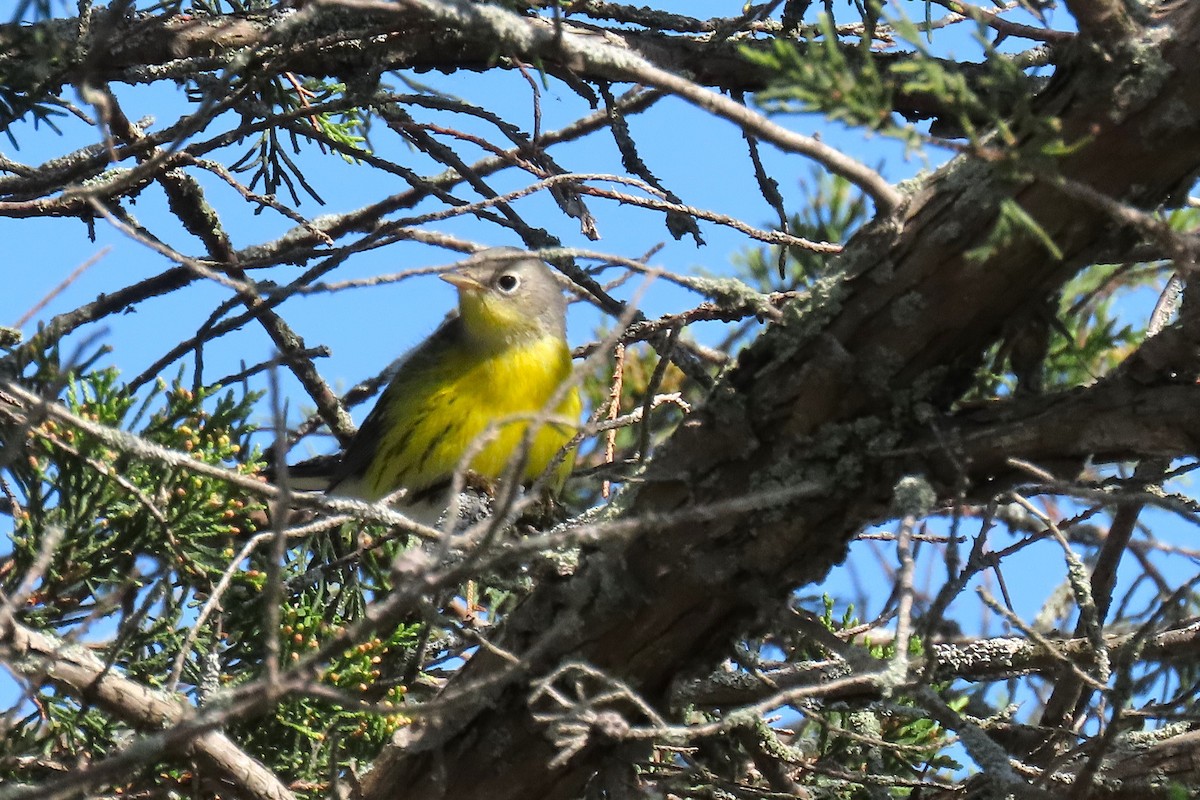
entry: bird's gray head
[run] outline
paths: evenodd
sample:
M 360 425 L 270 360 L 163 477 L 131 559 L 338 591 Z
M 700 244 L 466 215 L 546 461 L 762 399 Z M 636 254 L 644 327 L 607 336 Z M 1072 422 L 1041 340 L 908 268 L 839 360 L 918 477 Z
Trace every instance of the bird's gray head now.
M 496 343 L 549 336 L 565 338 L 566 300 L 552 270 L 542 261 L 514 248 L 494 248 L 477 253 L 468 263 L 453 272 L 442 275 L 442 279 L 457 287 L 459 295 L 459 311 L 468 335 Z

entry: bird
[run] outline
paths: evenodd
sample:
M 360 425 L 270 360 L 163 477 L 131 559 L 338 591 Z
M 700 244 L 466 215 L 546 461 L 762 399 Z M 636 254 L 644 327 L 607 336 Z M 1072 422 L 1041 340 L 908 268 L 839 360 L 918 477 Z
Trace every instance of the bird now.
M 571 382 L 571 354 L 566 335 L 566 300 L 548 264 L 516 248 L 494 248 L 478 253 L 463 266 L 439 276 L 457 289 L 458 308 L 427 338 L 401 359 L 392 378 L 341 457 L 326 492 L 375 502 L 402 489 L 401 509 L 416 519 L 433 525 L 446 510 L 453 475 L 460 469 L 467 469 L 468 485 L 492 487 L 521 456 L 520 481 L 527 486 L 543 477 L 548 496 L 558 495 L 573 466 L 575 451 L 569 444 L 577 430 L 582 404 L 578 387 Z

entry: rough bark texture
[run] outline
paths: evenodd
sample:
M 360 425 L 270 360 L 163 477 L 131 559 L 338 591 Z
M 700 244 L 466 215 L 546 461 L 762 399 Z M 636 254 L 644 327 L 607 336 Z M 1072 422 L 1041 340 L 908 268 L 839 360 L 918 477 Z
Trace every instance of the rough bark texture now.
M 209 726 L 195 727 L 188 724 L 195 715 L 194 709 L 179 696 L 150 688 L 122 676 L 80 645 L 71 645 L 16 623 L 9 609 L 0 610 L 0 653 L 8 667 L 34 681 L 47 680 L 144 730 L 164 729 L 166 733 L 156 742 L 142 744 L 142 749 L 185 753 L 232 777 L 256 800 L 291 800 L 295 797 L 272 772 L 242 752 L 221 732 Z M 104 766 L 111 771 L 137 764 L 137 754 L 125 753 L 131 757 L 127 764 L 107 762 Z M 65 783 L 70 786 L 69 774 Z
M 87 27 L 86 59 L 71 59 L 80 25 L 77 19 L 54 20 L 32 28 L 0 24 L 0 62 L 10 82 L 43 85 L 61 85 L 81 81 L 151 82 L 168 78 L 190 78 L 197 70 L 227 67 L 239 56 L 277 72 L 333 77 L 354 85 L 388 70 L 489 70 L 499 63 L 511 66 L 511 57 L 538 63 L 577 87 L 579 79 L 623 80 L 622 72 L 602 66 L 561 62 L 553 32 L 531 19 L 528 27 L 544 37 L 521 50 L 498 46 L 494 39 L 447 26 L 418 9 L 380 4 L 348 9 L 309 5 L 304 9 L 234 16 L 112 17 L 98 10 Z M 766 48 L 762 40 L 707 41 L 694 35 L 608 29 L 602 41 L 704 85 L 730 91 L 755 92 L 767 86 L 769 71 L 742 57 L 742 48 Z M 936 117 L 947 110 L 934 94 L 896 91 L 895 109 L 912 119 Z M 1010 90 L 1001 91 L 978 82 L 990 72 L 986 66 L 945 61 L 943 67 L 964 77 L 1001 108 L 1009 106 L 1017 96 Z M 561 22 L 567 35 L 584 36 L 599 34 L 595 27 L 568 17 Z M 877 54 L 877 65 L 886 73 L 911 59 L 903 53 Z M 860 60 L 857 45 L 847 45 L 846 56 L 853 63 Z M 48 42 L 58 56 L 51 65 L 46 58 Z M 898 87 L 903 78 L 894 75 L 888 81 Z
M 1068 154 L 1043 157 L 1040 178 L 1010 168 L 985 148 L 949 164 L 914 190 L 900 210 L 863 230 L 840 257 L 841 272 L 767 330 L 663 449 L 625 512 L 638 531 L 587 553 L 573 577 L 542 583 L 508 619 L 494 643 L 519 661 L 482 648 L 446 691 L 466 699 L 416 723 L 378 761 L 361 788 L 365 799 L 451 797 L 457 800 L 578 797 L 604 768 L 613 749 L 598 729 L 587 748 L 558 764 L 548 725 L 532 716 L 555 709 L 530 702 L 532 684 L 574 660 L 595 666 L 630 685 L 651 703 L 668 704 L 674 680 L 705 667 L 799 586 L 823 578 L 861 527 L 890 513 L 899 479 L 920 474 L 944 495 L 965 487 L 973 498 L 990 498 L 1012 478 L 1010 458 L 1024 458 L 1070 472 L 1086 459 L 1172 457 L 1200 446 L 1200 388 L 1177 381 L 1200 350 L 1182 325 L 1146 345 L 1147 358 L 1093 387 L 1049 397 L 947 410 L 986 346 L 1013 320 L 1123 238 L 1104 209 L 1081 202 L 1057 183 L 1065 180 L 1136 206 L 1154 207 L 1189 183 L 1200 165 L 1200 5 L 1178 2 L 1148 31 L 1136 31 L 1112 1 L 1081 15 L 1081 27 L 1094 33 L 1061 50 L 1056 77 L 1038 98 L 1034 114 L 1057 117 Z M 11 83 L 45 87 L 102 80 L 147 82 L 192 74 L 198 67 L 223 68 L 243 57 L 265 69 L 364 80 L 386 69 L 488 69 L 498 57 L 539 64 L 565 79 L 641 80 L 619 60 L 590 58 L 586 26 L 573 22 L 558 31 L 539 19 L 516 20 L 499 40 L 483 35 L 485 27 L 455 29 L 414 3 L 344 9 L 311 4 L 270 16 L 145 19 L 136 16 L 48 22 L 33 30 L 0 25 L 0 64 Z M 606 33 L 602 38 L 617 50 L 717 87 L 754 91 L 764 79 L 728 46 L 638 32 Z M 1197 771 L 1193 734 L 1150 748 L 1121 767 L 1131 776 L 1159 768 L 1193 780 Z M 1063 254 L 1060 259 L 1032 232 L 990 241 L 1005 201 L 1017 203 Z M 928 98 L 906 97 L 898 110 L 916 115 L 938 112 Z M 1049 135 L 1026 131 L 1022 145 L 1035 162 Z M 448 12 L 478 21 L 485 9 L 447 2 Z M 31 58 L 53 42 L 62 59 Z M 76 215 L 69 198 L 41 201 Z M 175 285 L 187 275 L 171 271 L 155 286 Z M 144 143 L 146 150 L 170 140 L 165 133 Z M 75 49 L 75 35 L 83 28 L 87 45 Z M 38 214 L 13 204 L 8 215 Z
M 457 798 L 577 797 L 604 762 L 604 746 L 588 748 L 559 769 L 546 768 L 555 753 L 545 729 L 529 716 L 529 683 L 571 658 L 594 664 L 629 683 L 650 700 L 662 700 L 681 667 L 721 652 L 721 645 L 754 624 L 755 610 L 783 600 L 790 588 L 819 579 L 844 556 L 851 535 L 886 511 L 897 479 L 916 466 L 885 455 L 931 437 L 941 414 L 928 401 L 995 337 L 1006 320 L 1062 283 L 1113 233 L 1108 215 L 1068 198 L 1050 179 L 1010 178 L 993 163 L 962 159 L 948 165 L 922 186 L 896 220 L 880 222 L 854 238 L 842 259 L 845 278 L 825 298 L 768 330 L 740 359 L 737 367 L 659 454 L 658 465 L 630 506 L 631 517 L 668 520 L 633 537 L 625 547 L 589 553 L 577 574 L 557 585 L 543 585 L 510 617 L 497 644 L 522 658 L 520 670 L 482 650 L 452 685 L 492 681 L 484 700 L 406 732 L 404 746 L 384 754 L 365 784 L 365 797 Z M 1200 60 L 1200 6 L 1178 5 L 1146 39 L 1126 43 L 1118 56 L 1103 56 L 1082 42 L 1039 100 L 1039 111 L 1060 117 L 1064 141 L 1082 146 L 1048 164 L 1048 171 L 1135 205 L 1151 206 L 1164 200 L 1200 168 Z M 835 486 L 827 495 L 776 507 L 673 524 L 663 515 L 761 490 L 824 480 Z M 1065 256 L 1056 261 L 1034 236 L 1020 236 L 987 253 L 967 254 L 985 243 L 996 221 L 1000 202 L 1010 198 L 1040 224 Z M 1047 403 L 1066 409 L 1075 400 L 1068 396 Z M 1136 392 L 1133 382 L 1113 391 Z

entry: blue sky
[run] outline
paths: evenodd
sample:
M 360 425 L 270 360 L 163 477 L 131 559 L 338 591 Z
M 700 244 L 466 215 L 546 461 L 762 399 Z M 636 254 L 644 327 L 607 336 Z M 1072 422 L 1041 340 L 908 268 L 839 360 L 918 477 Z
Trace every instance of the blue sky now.
M 81 264 L 104 253 L 92 267 L 47 305 L 25 329 L 28 335 L 40 321 L 170 267 L 169 261 L 99 220 L 92 243 L 86 225 L 71 219 L 0 219 L 0 241 L 5 241 L 5 291 L 0 293 L 0 324 L 13 324 Z M 281 306 L 281 313 L 310 346 L 329 345 L 333 355 L 317 363 L 324 377 L 337 388 L 345 388 L 375 373 L 430 332 L 454 303 L 453 288 L 429 276 L 396 285 L 296 298 Z M 774 215 L 755 187 L 745 143 L 733 124 L 713 121 L 684 102 L 666 99 L 649 112 L 628 119 L 646 165 L 685 202 L 768 228 Z M 699 223 L 708 246 L 699 249 L 689 237 L 677 242 L 666 232 L 661 215 L 600 200 L 588 201 L 598 220 L 601 241 L 590 243 L 544 194 L 516 201 L 515 208 L 567 244 L 636 257 L 662 244 L 652 264 L 681 273 L 728 271 L 731 257 L 748 243 L 742 235 L 716 225 Z M 141 303 L 132 313 L 115 316 L 79 332 L 113 348 L 103 363 L 117 366 L 126 377 L 138 374 L 174 344 L 192 335 L 230 292 L 214 283 L 199 283 L 178 294 Z M 346 212 L 406 188 L 397 178 L 304 145 L 296 158 L 327 205 L 305 198 L 298 210 L 307 216 Z M 517 73 L 445 75 L 434 73 L 412 76 L 418 81 L 493 110 L 530 131 L 533 123 L 531 86 Z M 257 215 L 227 185 L 195 170 L 237 247 L 271 241 L 293 225 L 269 209 Z M 20 149 L 0 138 L 0 154 L 34 166 L 98 141 L 98 130 L 74 118 L 60 118 L 61 137 L 48 128 L 17 124 L 12 130 Z M 786 124 L 806 133 L 817 133 L 898 179 L 913 176 L 925 163 L 906 159 L 895 142 L 843 130 L 812 116 L 785 118 Z M 452 254 L 405 242 L 353 257 L 326 280 L 368 277 L 451 260 Z M 274 347 L 253 324 L 206 347 L 206 377 L 210 380 L 272 357 Z M 152 115 L 162 127 L 192 109 L 181 90 L 169 85 L 115 88 L 130 119 Z M 603 132 L 550 151 L 566 170 L 624 174 L 612 137 Z M 201 255 L 201 245 L 170 218 L 161 190 L 155 185 L 144 190 L 128 211 L 171 245 L 186 254 Z M 541 88 L 542 130 L 553 130 L 589 112 L 586 102 L 553 79 Z M 763 157 L 792 208 L 800 202 L 800 180 L 810 177 L 811 163 L 764 146 Z M 379 154 L 429 175 L 441 169 L 403 144 L 382 125 L 375 126 L 371 144 Z M 642 298 L 643 310 L 651 316 L 687 308 L 702 299 L 659 280 Z M 464 220 L 454 220 L 429 227 L 492 245 L 520 245 L 514 235 Z M 590 340 L 601 318 L 595 312 L 577 303 L 570 314 L 570 338 L 575 345 Z M 737 2 L 677 3 L 676 7 L 694 14 L 736 13 Z M 293 380 L 282 385 L 295 422 L 309 403 Z M 299 272 L 297 267 L 280 267 L 253 277 L 286 283 Z M 250 141 L 210 155 L 228 165 L 242 156 Z M 413 112 L 421 119 L 470 128 L 461 117 Z M 491 181 L 500 190 L 525 185 L 521 175 Z M 693 331 L 700 338 L 721 336 L 720 326 Z M 319 441 L 293 451 L 296 460 L 322 445 Z M 208 128 L 213 133 L 237 123 L 227 118 Z M 635 283 L 618 292 L 627 298 Z M 0 553 L 7 549 L 0 528 Z
M 688 204 L 725 213 L 765 227 L 774 216 L 754 186 L 744 143 L 732 124 L 712 121 L 685 103 L 668 99 L 647 114 L 630 117 L 630 126 L 650 169 Z M 283 308 L 287 317 L 311 343 L 329 343 L 335 355 L 321 366 L 327 373 L 353 381 L 385 363 L 429 332 L 453 301 L 452 289 L 429 277 L 391 288 L 292 300 Z M 39 316 L 70 309 L 106 290 L 161 271 L 167 262 L 99 221 L 96 244 L 88 242 L 83 224 L 72 220 L 5 220 L 0 222 L 10 264 L 38 265 L 36 269 L 19 269 L 0 300 L 0 320 L 9 325 L 72 270 L 107 246 L 112 250 Z M 657 215 L 592 199 L 602 239 L 592 244 L 578 233 L 577 223 L 564 217 L 544 194 L 518 201 L 514 207 L 570 245 L 586 246 L 634 257 L 665 243 L 653 264 L 675 271 L 725 271 L 731 255 L 746 244 L 744 237 L 718 226 L 700 223 L 709 246 L 697 249 L 690 239 L 674 242 Z M 189 290 L 187 308 L 171 302 L 144 302 L 134 317 L 107 321 L 109 343 L 120 349 L 123 365 L 147 364 L 159 353 L 161 342 L 179 340 L 178 332 L 192 331 L 227 293 L 214 287 L 208 292 Z M 323 208 L 307 197 L 299 210 L 306 215 L 343 212 L 402 189 L 399 179 L 305 146 L 297 160 L 327 203 Z M 420 82 L 489 107 L 530 130 L 532 126 L 531 87 L 516 73 L 444 75 L 429 73 L 413 76 Z M 912 176 L 924 163 L 903 158 L 898 145 L 881 137 L 865 137 L 810 117 L 791 117 L 786 122 L 805 133 L 818 133 L 898 180 Z M 292 225 L 270 210 L 256 216 L 222 183 L 198 172 L 237 247 L 270 240 Z M 13 129 L 21 148 L 0 147 L 0 152 L 33 165 L 97 140 L 96 130 L 72 118 L 60 121 L 66 137 L 20 125 Z M 408 243 L 356 256 L 329 279 L 384 274 L 425 263 L 445 263 L 447 256 Z M 568 170 L 622 174 L 613 140 L 603 133 L 551 150 L 555 158 Z M 122 88 L 118 92 L 130 118 L 152 115 L 166 125 L 188 107 L 181 92 L 169 86 Z M 158 187 L 147 188 L 130 211 L 182 252 L 200 255 L 199 243 L 169 221 Z M 587 112 L 586 104 L 562 84 L 552 80 L 542 95 L 543 129 L 553 129 Z M 809 163 L 764 146 L 768 167 L 794 208 L 799 199 L 798 180 L 808 175 Z M 379 154 L 415 167 L 418 172 L 436 172 L 438 167 L 399 144 L 394 135 L 378 124 L 371 139 Z M 518 244 L 512 235 L 458 219 L 431 227 L 492 244 Z M 695 299 L 661 284 L 644 297 L 645 312 L 655 314 L 686 307 Z M 270 356 L 270 344 L 263 336 L 239 340 L 236 355 L 253 362 Z M 676 3 L 694 14 L 734 13 L 737 2 Z M 572 339 L 587 340 L 596 318 L 572 319 Z M 214 154 L 215 159 L 232 164 L 250 142 Z M 295 268 L 275 269 L 272 279 L 289 280 Z M 440 121 L 470 129 L 464 119 L 443 115 Z M 516 188 L 517 182 L 497 178 L 496 188 Z M 355 324 L 329 324 L 348 315 Z
M 455 302 L 452 288 L 432 277 L 419 277 L 396 285 L 294 298 L 280 310 L 309 346 L 329 345 L 333 355 L 317 363 L 324 377 L 338 389 L 372 375 L 430 332 Z M 0 220 L 0 239 L 7 243 L 6 291 L 0 294 L 0 324 L 12 324 L 79 265 L 105 251 L 103 257 L 36 316 L 41 320 L 169 267 L 170 262 L 98 220 L 95 243 L 88 240 L 86 225 L 69 219 Z M 767 228 L 775 216 L 756 189 L 745 144 L 734 125 L 714 120 L 682 101 L 665 100 L 647 113 L 628 118 L 645 164 L 686 203 L 733 216 Z M 590 243 L 544 194 L 516 201 L 516 209 L 571 245 L 634 257 L 663 244 L 651 264 L 677 272 L 728 272 L 731 259 L 750 243 L 740 234 L 710 223 L 699 223 L 708 246 L 671 239 L 658 214 L 595 199 L 588 202 L 598 221 L 601 241 Z M 177 342 L 191 335 L 230 293 L 218 285 L 199 283 L 177 296 L 155 299 L 80 332 L 114 348 L 106 360 L 132 377 Z M 295 158 L 327 205 L 305 198 L 298 210 L 308 216 L 346 212 L 405 188 L 397 178 L 304 145 Z M 810 114 L 775 118 L 800 133 L 815 134 L 898 181 L 937 166 L 924 158 L 945 159 L 947 154 L 936 149 L 907 157 L 896 140 L 844 129 Z M 518 73 L 494 71 L 486 74 L 412 75 L 416 81 L 489 108 L 530 131 L 533 123 L 532 88 Z M 289 230 L 293 224 L 269 209 L 257 215 L 227 185 L 195 170 L 237 247 L 269 241 Z M 19 150 L 0 139 L 0 152 L 23 163 L 38 164 L 99 140 L 97 130 L 72 117 L 58 121 L 65 135 L 27 125 L 13 126 Z M 451 254 L 408 242 L 354 256 L 326 279 L 335 280 L 374 276 L 451 260 Z M 206 378 L 211 379 L 272 357 L 274 349 L 266 335 L 253 324 L 206 347 Z M 129 118 L 152 116 L 163 126 L 191 108 L 181 90 L 169 85 L 116 88 Z M 571 171 L 623 173 L 612 137 L 602 132 L 550 151 L 561 166 Z M 182 253 L 201 255 L 201 245 L 169 217 L 160 188 L 151 185 L 128 210 Z M 790 209 L 802 203 L 800 183 L 810 177 L 812 162 L 762 146 L 762 154 Z M 542 130 L 553 130 L 589 112 L 585 102 L 559 81 L 541 87 Z M 432 175 L 441 169 L 409 148 L 382 125 L 376 125 L 370 142 L 378 154 Z M 650 316 L 688 308 L 701 298 L 659 280 L 640 300 Z M 431 225 L 433 229 L 494 245 L 519 244 L 512 234 L 462 219 Z M 591 339 L 600 318 L 593 310 L 576 303 L 570 317 L 570 338 L 575 345 Z M 739 2 L 711 1 L 667 4 L 693 15 L 734 14 L 741 8 Z M 978 58 L 970 27 L 960 26 L 947 47 Z M 296 384 L 284 380 L 294 422 L 308 403 Z M 471 122 L 457 116 L 421 112 L 417 118 L 471 129 Z M 295 277 L 299 268 L 283 267 L 253 275 L 283 283 Z M 253 143 L 247 141 L 211 155 L 230 165 Z M 719 337 L 724 328 L 697 326 L 691 333 L 702 339 Z M 500 190 L 525 185 L 521 175 L 491 181 Z M 209 127 L 213 133 L 236 123 L 226 118 Z M 910 13 L 919 13 L 922 4 L 906 4 Z M 636 284 L 623 287 L 626 298 Z M 293 456 L 309 452 L 303 444 Z M 461 147 L 471 161 L 470 146 Z
M 317 363 L 326 380 L 343 389 L 376 372 L 431 331 L 453 304 L 453 289 L 430 276 L 397 285 L 290 299 L 280 311 L 311 346 L 329 345 L 333 356 Z M 4 292 L 0 293 L 0 324 L 12 324 L 79 265 L 106 249 L 108 253 L 36 316 L 41 320 L 169 267 L 168 261 L 99 221 L 93 243 L 80 221 L 49 219 L 0 219 L 0 241 L 5 242 Z M 715 122 L 682 101 L 669 100 L 629 120 L 642 157 L 656 175 L 687 204 L 727 214 L 766 228 L 774 215 L 756 190 L 744 141 L 731 123 Z M 514 207 L 570 245 L 635 257 L 663 243 L 651 264 L 678 272 L 727 272 L 732 257 L 749 243 L 742 235 L 708 223 L 700 226 L 708 245 L 698 249 L 689 238 L 677 242 L 666 232 L 661 215 L 590 199 L 603 239 L 593 244 L 543 195 L 518 201 Z M 216 284 L 199 284 L 176 296 L 146 301 L 132 313 L 105 320 L 99 340 L 114 349 L 105 362 L 136 375 L 174 344 L 190 335 L 230 293 Z M 307 197 L 298 211 L 308 216 L 349 211 L 404 188 L 399 179 L 305 146 L 297 159 L 327 203 L 323 208 Z M 896 141 L 842 129 L 810 115 L 778 118 L 786 126 L 821 138 L 881 170 L 891 180 L 902 180 L 937 165 L 905 155 Z M 517 73 L 416 76 L 418 81 L 486 106 L 529 130 L 532 125 L 531 87 Z M 270 210 L 256 216 L 226 185 L 197 172 L 238 248 L 275 239 L 293 225 Z M 97 130 L 77 120 L 65 118 L 61 137 L 44 127 L 14 126 L 20 150 L 0 138 L 0 152 L 17 161 L 35 165 L 97 141 Z M 1061 557 L 1036 548 L 1011 562 L 1016 576 L 1006 574 L 1021 614 L 1029 616 L 1064 575 Z M 450 254 L 406 243 L 355 256 L 326 280 L 367 277 L 450 260 Z M 208 346 L 205 373 L 211 379 L 273 356 L 270 340 L 251 326 Z M 190 108 L 182 92 L 169 85 L 118 89 L 126 113 L 134 119 L 150 114 L 166 125 Z M 603 132 L 550 152 L 566 170 L 623 173 L 613 140 Z M 129 210 L 183 253 L 200 255 L 200 244 L 170 220 L 160 189 L 149 186 Z M 855 571 L 879 591 L 872 599 L 878 604 L 888 595 L 867 544 L 853 547 L 850 564 L 836 571 L 827 588 L 853 595 Z M 800 181 L 810 175 L 810 162 L 763 146 L 763 154 L 791 209 L 801 203 Z M 553 81 L 542 92 L 543 129 L 552 130 L 587 113 L 586 103 L 559 82 Z M 700 298 L 658 281 L 644 296 L 641 307 L 652 316 L 693 306 Z M 439 170 L 378 125 L 371 141 L 379 154 L 428 174 Z M 512 235 L 463 219 L 429 227 L 495 245 L 519 244 Z M 588 309 L 576 305 L 570 318 L 570 338 L 575 345 L 590 339 L 600 318 Z M 733 14 L 741 3 L 709 1 L 673 4 L 691 14 Z M 284 382 L 294 421 L 307 402 L 294 383 Z M 253 277 L 285 282 L 299 273 L 296 267 L 280 267 Z M 249 142 L 212 155 L 228 165 L 243 153 Z M 715 337 L 720 329 L 699 329 L 693 335 Z M 501 189 L 519 185 L 499 178 L 492 184 Z M 444 116 L 446 124 L 467 126 L 461 119 Z M 921 565 L 938 575 L 935 559 Z M 962 48 L 970 47 L 968 36 L 955 38 Z M 945 159 L 943 151 L 928 151 L 929 158 Z

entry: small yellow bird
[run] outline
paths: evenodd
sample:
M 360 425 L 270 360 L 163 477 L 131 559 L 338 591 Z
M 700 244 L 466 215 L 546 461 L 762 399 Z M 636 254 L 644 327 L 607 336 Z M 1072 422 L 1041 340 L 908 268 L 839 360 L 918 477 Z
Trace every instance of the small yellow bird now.
M 458 289 L 458 311 L 403 359 L 395 374 L 342 457 L 327 491 L 375 501 L 402 488 L 408 490 L 401 502 L 413 516 L 433 521 L 445 510 L 447 489 L 456 470 L 463 468 L 489 482 L 503 476 L 525 445 L 522 483 L 532 483 L 546 472 L 576 431 L 582 407 L 577 386 L 562 389 L 572 372 L 565 320 L 566 300 L 548 265 L 514 248 L 496 248 L 476 255 L 480 262 L 441 276 Z M 545 486 L 556 495 L 573 467 L 573 449 L 554 468 Z

